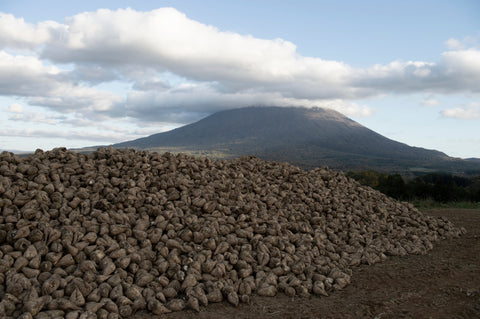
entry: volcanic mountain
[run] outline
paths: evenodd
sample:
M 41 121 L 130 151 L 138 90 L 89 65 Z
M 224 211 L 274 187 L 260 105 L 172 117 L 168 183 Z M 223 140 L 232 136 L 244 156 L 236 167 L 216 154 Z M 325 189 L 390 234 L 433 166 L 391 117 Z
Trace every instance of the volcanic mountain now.
M 478 161 L 452 158 L 441 152 L 410 146 L 387 138 L 365 127 L 334 110 L 318 108 L 280 107 L 249 107 L 217 112 L 197 122 L 169 131 L 134 140 L 113 145 L 117 148 L 130 148 L 163 151 L 182 152 L 224 158 L 228 158 L 246 155 L 254 155 L 267 160 L 285 161 L 307 168 L 326 166 L 335 169 L 350 170 L 374 169 L 383 171 L 404 173 L 413 172 L 446 171 L 454 173 L 463 173 L 467 170 L 480 169 Z

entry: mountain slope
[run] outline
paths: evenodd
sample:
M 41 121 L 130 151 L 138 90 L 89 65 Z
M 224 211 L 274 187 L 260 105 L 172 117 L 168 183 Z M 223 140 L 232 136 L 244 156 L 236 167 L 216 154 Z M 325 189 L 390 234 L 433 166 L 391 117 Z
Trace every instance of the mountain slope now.
M 220 152 L 225 157 L 245 155 L 255 155 L 265 159 L 287 161 L 308 168 L 326 165 L 332 168 L 347 170 L 353 170 L 373 168 L 389 171 L 409 171 L 413 170 L 426 171 L 433 170 L 460 171 L 477 167 L 474 162 L 450 158 L 446 154 L 436 151 L 413 147 L 389 139 L 332 110 L 319 108 L 269 107 L 250 107 L 218 112 L 199 121 L 170 131 L 135 140 L 113 145 L 118 148 L 129 148 L 194 152 L 205 154 Z

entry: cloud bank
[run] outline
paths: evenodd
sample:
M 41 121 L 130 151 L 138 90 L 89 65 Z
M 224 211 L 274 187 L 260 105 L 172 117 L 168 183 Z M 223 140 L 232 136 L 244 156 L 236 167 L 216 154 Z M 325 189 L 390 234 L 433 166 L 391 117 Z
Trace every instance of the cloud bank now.
M 441 55 L 438 61 L 394 61 L 385 65 L 376 65 L 366 68 L 354 68 L 345 63 L 300 55 L 293 43 L 280 39 L 262 39 L 221 30 L 193 20 L 173 8 L 162 8 L 144 13 L 129 8 L 114 11 L 103 9 L 93 12 L 85 12 L 65 19 L 63 23 L 48 21 L 32 24 L 10 14 L 0 13 L 0 95 L 23 98 L 28 106 L 42 107 L 77 120 L 100 121 L 128 118 L 138 122 L 187 123 L 218 110 L 254 105 L 317 106 L 330 107 L 350 116 L 370 116 L 375 110 L 354 101 L 389 94 L 480 94 L 480 49 L 464 44 L 470 40 L 447 39 L 448 50 Z M 478 105 L 444 111 L 442 116 L 460 118 L 478 118 Z M 35 117 L 17 114 L 10 119 L 33 121 Z M 125 89 L 121 91 L 109 88 L 112 83 L 121 83 Z

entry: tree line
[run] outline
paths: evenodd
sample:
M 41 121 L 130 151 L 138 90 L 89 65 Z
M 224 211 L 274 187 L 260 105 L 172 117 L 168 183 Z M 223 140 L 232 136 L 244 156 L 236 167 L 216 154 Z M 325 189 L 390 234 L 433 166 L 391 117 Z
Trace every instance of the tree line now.
M 398 174 L 387 174 L 374 171 L 363 171 L 361 172 L 348 172 L 346 175 L 356 180 L 362 184 L 366 185 L 378 190 L 387 195 L 399 200 L 405 201 L 426 200 L 432 199 L 437 202 L 443 203 L 454 202 L 469 202 L 480 203 L 480 176 L 469 177 L 465 177 L 444 173 L 432 173 L 412 178 L 405 178 Z

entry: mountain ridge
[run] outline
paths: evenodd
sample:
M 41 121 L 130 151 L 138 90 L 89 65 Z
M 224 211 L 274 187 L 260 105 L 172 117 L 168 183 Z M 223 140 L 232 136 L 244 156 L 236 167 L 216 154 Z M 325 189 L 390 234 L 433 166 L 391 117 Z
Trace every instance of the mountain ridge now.
M 410 146 L 390 139 L 377 133 L 334 110 L 321 108 L 281 107 L 248 107 L 218 112 L 196 122 L 173 130 L 113 145 L 118 148 L 131 148 L 151 150 L 183 152 L 227 158 L 245 155 L 254 155 L 267 160 L 286 161 L 305 168 L 312 168 L 326 165 L 333 169 L 348 170 L 375 169 L 392 172 L 450 171 L 454 173 L 464 173 L 469 170 L 480 170 L 480 166 L 476 159 L 469 160 L 455 159 L 439 151 Z

